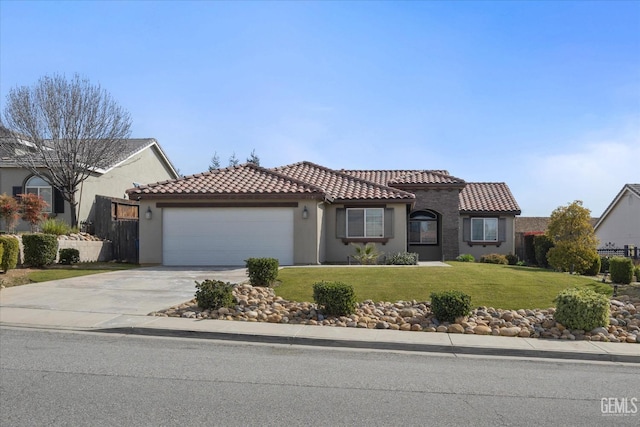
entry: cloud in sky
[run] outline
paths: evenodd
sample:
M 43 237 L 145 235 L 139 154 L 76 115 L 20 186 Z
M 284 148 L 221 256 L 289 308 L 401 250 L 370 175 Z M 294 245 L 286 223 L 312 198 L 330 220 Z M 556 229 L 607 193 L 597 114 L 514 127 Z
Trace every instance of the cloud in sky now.
M 585 207 L 591 210 L 594 217 L 600 216 L 622 187 L 628 183 L 640 183 L 640 118 L 628 126 L 612 131 L 610 135 L 591 135 L 567 148 L 560 149 L 558 153 L 531 156 L 523 167 L 523 173 L 528 179 L 519 181 L 516 188 L 511 184 L 512 189 L 519 201 L 526 201 L 527 205 L 523 207 L 523 215 L 532 216 L 548 216 L 554 208 L 581 199 Z

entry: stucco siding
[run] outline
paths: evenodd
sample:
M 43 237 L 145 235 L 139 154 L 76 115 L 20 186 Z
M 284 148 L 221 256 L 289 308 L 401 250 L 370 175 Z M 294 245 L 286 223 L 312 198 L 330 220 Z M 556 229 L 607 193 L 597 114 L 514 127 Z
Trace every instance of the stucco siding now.
M 121 164 L 102 175 L 92 175 L 81 185 L 82 191 L 78 193 L 79 203 L 78 216 L 79 220 L 93 220 L 94 214 L 95 195 L 101 195 L 111 197 L 126 198 L 125 190 L 134 187 L 133 183 L 146 184 L 164 180 L 173 179 L 171 172 L 159 158 L 155 146 L 138 153 Z
M 506 240 L 497 245 L 493 244 L 488 244 L 484 245 L 481 243 L 475 244 L 474 242 L 471 247 L 468 242 L 463 239 L 464 228 L 463 223 L 465 218 L 470 218 L 473 216 L 466 215 L 460 216 L 459 223 L 459 254 L 472 254 L 477 260 L 483 255 L 492 253 L 496 253 L 505 255 L 510 254 L 515 254 L 515 216 L 499 216 L 500 219 L 504 218 L 505 219 L 504 223 L 506 227 L 504 234 Z
M 349 258 L 346 257 L 355 255 L 355 250 L 352 244 L 345 244 L 341 238 L 337 237 L 336 210 L 345 206 L 337 204 L 327 206 L 325 215 L 326 245 L 326 255 L 325 262 L 332 263 L 346 263 Z M 403 252 L 407 250 L 406 208 L 406 204 L 387 204 L 386 209 L 393 209 L 393 237 L 390 237 L 386 244 L 374 243 L 381 254 L 390 254 L 398 252 Z
M 76 200 L 78 204 L 77 218 L 79 223 L 86 220 L 93 220 L 94 214 L 95 195 L 101 195 L 120 198 L 126 198 L 125 190 L 133 187 L 134 182 L 142 184 L 166 180 L 175 178 L 155 146 L 152 147 L 145 149 L 128 159 L 118 166 L 103 174 L 95 174 L 90 176 L 80 185 L 76 194 Z M 0 194 L 5 193 L 12 196 L 13 186 L 23 186 L 25 182 L 32 174 L 25 169 L 14 167 L 1 167 L 0 172 Z M 65 200 L 64 205 L 64 213 L 52 214 L 51 217 L 55 217 L 69 223 L 71 222 L 70 205 Z M 19 220 L 16 231 L 29 231 L 29 225 Z
M 293 248 L 294 252 L 294 264 L 318 264 L 319 232 L 317 228 L 321 222 L 322 211 L 316 208 L 316 201 L 306 200 L 277 200 L 269 199 L 269 203 L 288 202 L 286 203 L 297 202 L 298 206 L 293 208 L 294 234 Z M 152 212 L 152 219 L 147 219 L 141 214 L 139 230 L 140 234 L 139 263 L 148 265 L 163 263 L 163 243 L 162 239 L 163 229 L 163 221 L 162 208 L 157 207 L 156 200 L 148 200 L 142 199 L 140 203 L 140 212 L 145 212 L 149 207 Z M 185 203 L 184 199 L 163 199 L 162 203 Z M 303 219 L 303 211 L 306 205 L 309 217 Z M 198 202 L 215 202 L 216 200 L 199 199 Z M 259 200 L 252 200 L 252 202 L 259 202 Z
M 622 248 L 626 245 L 633 245 L 640 248 L 640 198 L 628 191 L 626 191 L 619 199 L 599 225 L 596 230 L 596 234 L 600 242 L 598 247 L 603 247 L 609 243 L 613 244 L 617 248 Z

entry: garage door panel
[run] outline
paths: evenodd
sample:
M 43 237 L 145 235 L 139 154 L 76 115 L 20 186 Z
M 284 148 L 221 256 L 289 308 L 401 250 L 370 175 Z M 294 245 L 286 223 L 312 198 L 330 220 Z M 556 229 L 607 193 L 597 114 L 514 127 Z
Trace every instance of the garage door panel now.
M 163 264 L 168 265 L 245 265 L 244 260 L 250 257 L 273 257 L 278 259 L 281 265 L 293 265 L 293 210 L 289 208 L 164 208 L 163 213 Z

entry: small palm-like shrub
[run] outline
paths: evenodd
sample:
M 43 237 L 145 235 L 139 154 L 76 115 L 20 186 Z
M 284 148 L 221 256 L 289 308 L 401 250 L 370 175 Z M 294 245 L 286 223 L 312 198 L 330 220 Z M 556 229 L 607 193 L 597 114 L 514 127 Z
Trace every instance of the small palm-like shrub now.
M 353 257 L 356 260 L 361 264 L 365 265 L 369 265 L 376 264 L 378 259 L 382 254 L 378 250 L 374 243 L 368 243 L 364 246 L 355 244 L 353 245 L 355 249 L 356 253 Z

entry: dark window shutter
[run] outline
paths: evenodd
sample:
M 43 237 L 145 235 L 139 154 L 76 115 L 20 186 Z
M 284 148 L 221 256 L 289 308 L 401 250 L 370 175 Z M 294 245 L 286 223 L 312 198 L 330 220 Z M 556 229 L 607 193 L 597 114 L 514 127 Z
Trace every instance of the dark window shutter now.
M 384 237 L 389 238 L 393 238 L 394 236 L 394 208 L 385 208 L 384 213 Z
M 498 239 L 500 242 L 504 242 L 507 240 L 506 237 L 506 218 L 499 218 L 498 223 Z
M 467 241 L 465 242 L 471 241 L 471 222 L 470 218 L 463 218 L 463 241 Z
M 336 208 L 336 238 L 346 238 L 346 208 Z
M 12 193 L 13 197 L 17 197 L 18 195 L 23 193 L 22 187 L 20 186 L 13 186 L 12 189 Z
M 54 213 L 58 214 L 60 213 L 64 213 L 64 202 L 65 202 L 61 191 L 60 191 L 56 188 L 54 188 L 54 192 L 53 209 Z

